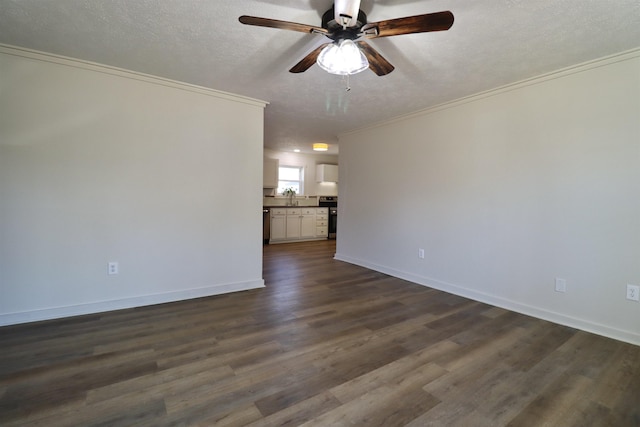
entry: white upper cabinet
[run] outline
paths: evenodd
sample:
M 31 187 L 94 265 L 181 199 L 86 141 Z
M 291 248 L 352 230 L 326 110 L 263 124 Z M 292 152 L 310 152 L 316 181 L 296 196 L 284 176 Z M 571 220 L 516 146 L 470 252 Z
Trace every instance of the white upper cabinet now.
M 264 158 L 263 175 L 263 188 L 278 188 L 278 175 L 279 161 L 278 159 Z
M 338 182 L 338 165 L 320 164 L 316 168 L 316 182 Z

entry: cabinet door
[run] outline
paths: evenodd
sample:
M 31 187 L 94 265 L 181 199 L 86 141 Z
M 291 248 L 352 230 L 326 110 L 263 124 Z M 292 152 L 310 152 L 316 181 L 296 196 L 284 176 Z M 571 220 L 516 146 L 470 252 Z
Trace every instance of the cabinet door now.
M 328 165 L 328 166 L 325 170 L 325 179 L 329 182 L 338 182 L 338 177 L 339 179 L 338 172 L 338 166 L 334 165 Z
M 316 182 L 338 182 L 338 165 L 333 165 L 321 164 L 317 165 L 316 172 Z
M 316 237 L 328 237 L 328 207 L 321 207 L 316 209 Z
M 265 158 L 263 166 L 263 188 L 277 188 L 278 184 L 278 176 L 279 160 L 275 159 Z
M 293 239 L 300 238 L 301 234 L 301 216 L 297 215 L 295 216 L 287 215 L 286 222 L 286 239 Z
M 316 222 L 315 215 L 303 215 L 301 218 L 300 230 L 300 234 L 302 238 L 308 238 L 316 236 Z
M 285 226 L 286 220 L 285 215 L 272 215 L 271 219 L 270 236 L 270 240 L 282 240 L 286 238 Z

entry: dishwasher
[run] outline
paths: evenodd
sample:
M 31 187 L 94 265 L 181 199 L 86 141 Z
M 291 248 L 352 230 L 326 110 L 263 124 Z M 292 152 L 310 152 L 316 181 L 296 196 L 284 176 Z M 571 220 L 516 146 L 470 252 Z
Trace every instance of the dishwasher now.
M 265 207 L 263 207 L 263 245 L 269 244 L 270 236 L 270 209 Z

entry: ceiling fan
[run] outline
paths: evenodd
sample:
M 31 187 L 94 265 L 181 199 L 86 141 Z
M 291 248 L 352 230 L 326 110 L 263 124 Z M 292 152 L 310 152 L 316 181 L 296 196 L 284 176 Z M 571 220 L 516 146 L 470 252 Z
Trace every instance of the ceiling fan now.
M 453 25 L 454 17 L 450 11 L 445 11 L 368 23 L 365 13 L 359 9 L 361 0 L 335 0 L 334 6 L 323 14 L 321 27 L 292 22 L 244 15 L 239 17 L 240 22 L 247 25 L 267 27 L 323 35 L 332 40 L 316 48 L 290 69 L 292 73 L 304 72 L 317 62 L 325 70 L 334 74 L 354 74 L 369 68 L 380 77 L 394 71 L 394 66 L 362 39 L 368 39 L 406 34 L 447 30 Z M 350 55 L 348 61 L 356 61 L 352 64 L 343 65 L 346 55 Z

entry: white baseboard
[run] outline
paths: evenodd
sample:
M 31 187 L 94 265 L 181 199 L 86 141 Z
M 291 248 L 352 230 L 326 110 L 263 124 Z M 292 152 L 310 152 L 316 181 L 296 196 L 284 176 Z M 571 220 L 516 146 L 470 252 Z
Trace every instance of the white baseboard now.
M 46 320 L 118 310 L 185 300 L 265 287 L 263 279 L 244 282 L 222 284 L 199 288 L 147 295 L 115 300 L 104 301 L 68 306 L 49 308 L 23 312 L 0 314 L 0 326 L 4 326 Z
M 336 253 L 334 259 L 363 267 L 418 284 L 505 309 L 577 329 L 640 346 L 640 334 L 630 331 L 623 330 L 596 323 L 583 319 L 573 317 L 560 313 L 503 298 L 499 296 L 488 294 L 435 279 L 397 270 L 363 260 Z

